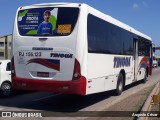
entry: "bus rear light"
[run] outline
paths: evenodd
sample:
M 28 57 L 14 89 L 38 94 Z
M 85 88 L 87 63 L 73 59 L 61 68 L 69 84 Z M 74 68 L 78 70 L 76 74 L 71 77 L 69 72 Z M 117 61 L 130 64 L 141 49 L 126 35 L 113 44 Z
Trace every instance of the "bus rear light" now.
M 73 76 L 72 80 L 76 80 L 80 78 L 81 76 L 80 68 L 80 64 L 76 58 L 75 61 L 73 74 Z
M 15 76 L 16 75 L 15 71 L 14 58 L 15 57 L 12 57 L 11 62 L 11 72 L 12 76 Z
M 12 71 L 10 72 L 14 74 L 15 72 L 15 70 L 10 70 Z
M 79 73 L 74 73 L 74 77 L 77 78 L 79 75 Z

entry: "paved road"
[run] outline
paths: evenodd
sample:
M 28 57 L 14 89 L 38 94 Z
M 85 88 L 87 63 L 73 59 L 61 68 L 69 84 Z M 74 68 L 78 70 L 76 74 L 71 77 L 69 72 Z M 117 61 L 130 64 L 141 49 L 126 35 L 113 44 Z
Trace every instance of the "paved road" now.
M 56 112 L 60 113 L 56 116 L 68 116 L 68 112 L 72 113 L 74 111 L 82 111 L 81 114 L 83 117 L 83 113 L 85 117 L 85 112 L 83 111 L 101 111 L 124 99 L 128 97 L 128 96 L 137 92 L 145 88 L 154 84 L 159 80 L 160 80 L 160 68 L 156 68 L 153 70 L 153 74 L 152 76 L 148 78 L 148 80 L 146 84 L 140 83 L 141 82 L 128 86 L 121 96 L 113 96 L 113 91 L 96 94 L 91 95 L 83 97 L 82 97 L 75 95 L 71 95 L 57 94 L 41 92 L 28 92 L 24 91 L 13 93 L 15 94 L 8 98 L 0 98 L 0 110 L 3 111 L 19 111 L 23 112 L 30 111 L 45 111 L 45 115 L 48 114 L 49 116 L 55 114 L 50 114 L 51 112 L 58 113 Z M 63 118 L 55 118 L 53 119 L 59 120 L 63 120 Z M 69 118 L 70 120 L 74 118 Z M 77 119 L 81 119 L 80 117 Z

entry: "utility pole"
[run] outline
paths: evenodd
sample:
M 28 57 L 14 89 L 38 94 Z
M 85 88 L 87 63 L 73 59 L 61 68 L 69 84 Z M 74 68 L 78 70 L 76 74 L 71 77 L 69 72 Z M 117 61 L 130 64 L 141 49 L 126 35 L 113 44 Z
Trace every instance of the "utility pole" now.
M 7 36 L 5 36 L 5 59 L 8 59 L 8 49 L 7 40 Z

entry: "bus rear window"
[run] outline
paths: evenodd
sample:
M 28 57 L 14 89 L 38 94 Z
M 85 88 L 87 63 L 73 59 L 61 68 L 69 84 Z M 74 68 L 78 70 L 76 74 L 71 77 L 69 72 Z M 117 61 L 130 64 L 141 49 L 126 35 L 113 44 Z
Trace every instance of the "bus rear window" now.
M 79 13 L 79 8 L 74 8 L 62 7 L 58 8 L 48 7 L 46 8 L 37 8 L 22 10 L 19 11 L 18 16 L 18 26 L 19 34 L 23 36 L 66 36 L 72 33 L 73 30 L 77 21 Z

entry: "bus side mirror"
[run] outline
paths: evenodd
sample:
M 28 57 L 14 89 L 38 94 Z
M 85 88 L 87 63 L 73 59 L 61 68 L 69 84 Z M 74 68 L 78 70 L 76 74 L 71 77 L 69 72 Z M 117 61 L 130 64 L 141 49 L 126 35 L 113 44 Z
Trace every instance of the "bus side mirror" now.
M 155 52 L 155 47 L 151 48 L 153 49 L 153 52 Z

